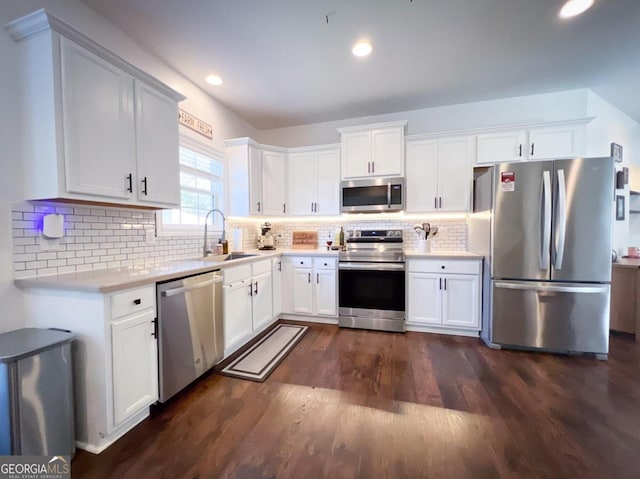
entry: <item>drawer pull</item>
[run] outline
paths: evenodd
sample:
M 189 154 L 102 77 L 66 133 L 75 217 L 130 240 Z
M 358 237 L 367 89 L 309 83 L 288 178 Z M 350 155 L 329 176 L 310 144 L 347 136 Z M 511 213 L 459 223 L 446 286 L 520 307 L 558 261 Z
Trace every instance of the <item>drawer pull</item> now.
M 140 298 L 137 298 L 133 300 L 133 304 L 138 305 L 140 305 L 142 301 L 141 300 Z
M 442 264 L 441 269 L 445 269 L 445 265 L 443 265 Z

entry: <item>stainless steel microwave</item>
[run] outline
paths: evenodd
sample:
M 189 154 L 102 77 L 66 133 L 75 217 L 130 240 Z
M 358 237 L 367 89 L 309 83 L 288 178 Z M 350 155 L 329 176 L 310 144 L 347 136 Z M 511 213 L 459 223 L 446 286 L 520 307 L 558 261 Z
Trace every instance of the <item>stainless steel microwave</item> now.
M 372 178 L 352 180 L 346 180 L 341 182 L 341 210 L 344 213 L 357 212 L 389 212 L 400 211 L 404 209 L 405 196 L 404 187 L 404 178 L 400 177 L 393 177 L 391 178 Z

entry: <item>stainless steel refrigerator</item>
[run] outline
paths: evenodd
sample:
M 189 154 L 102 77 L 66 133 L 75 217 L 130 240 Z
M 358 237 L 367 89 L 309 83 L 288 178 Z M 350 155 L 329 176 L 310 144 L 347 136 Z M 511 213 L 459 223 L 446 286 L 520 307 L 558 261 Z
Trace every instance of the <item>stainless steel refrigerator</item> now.
M 605 358 L 608 353 L 612 236 L 614 209 L 614 163 L 612 158 L 581 158 L 577 159 L 499 164 L 475 175 L 475 213 L 469 221 L 470 249 L 486 253 L 485 287 L 482 336 L 489 345 L 532 348 L 556 352 L 590 352 Z

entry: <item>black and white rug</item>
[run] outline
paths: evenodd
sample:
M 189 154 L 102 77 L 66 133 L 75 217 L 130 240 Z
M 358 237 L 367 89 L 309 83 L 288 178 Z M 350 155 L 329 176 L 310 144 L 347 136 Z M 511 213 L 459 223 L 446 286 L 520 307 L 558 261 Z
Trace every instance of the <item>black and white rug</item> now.
M 255 344 L 222 370 L 219 373 L 229 376 L 261 382 L 265 381 L 273 371 L 302 338 L 308 328 L 307 326 L 284 324 L 279 324 Z

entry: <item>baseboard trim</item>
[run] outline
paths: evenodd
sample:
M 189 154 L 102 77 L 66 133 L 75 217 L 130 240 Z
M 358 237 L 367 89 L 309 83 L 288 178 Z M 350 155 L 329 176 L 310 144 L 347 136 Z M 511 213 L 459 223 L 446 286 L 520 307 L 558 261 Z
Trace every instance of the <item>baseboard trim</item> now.
M 293 320 L 297 321 L 318 323 L 325 324 L 329 324 L 338 325 L 338 317 L 327 317 L 311 316 L 292 314 L 284 313 L 279 316 L 279 319 Z
M 93 454 L 99 454 L 105 450 L 113 444 L 119 439 L 131 430 L 150 415 L 150 410 L 149 407 L 134 416 L 124 424 L 119 427 L 116 431 L 107 438 L 106 438 L 98 445 L 91 444 L 81 441 L 76 441 L 76 447 Z
M 480 332 L 476 330 L 469 330 L 452 328 L 436 327 L 427 326 L 423 325 L 419 325 L 407 323 L 406 326 L 406 331 L 415 332 L 430 333 L 452 335 L 458 336 L 475 337 L 479 337 Z

